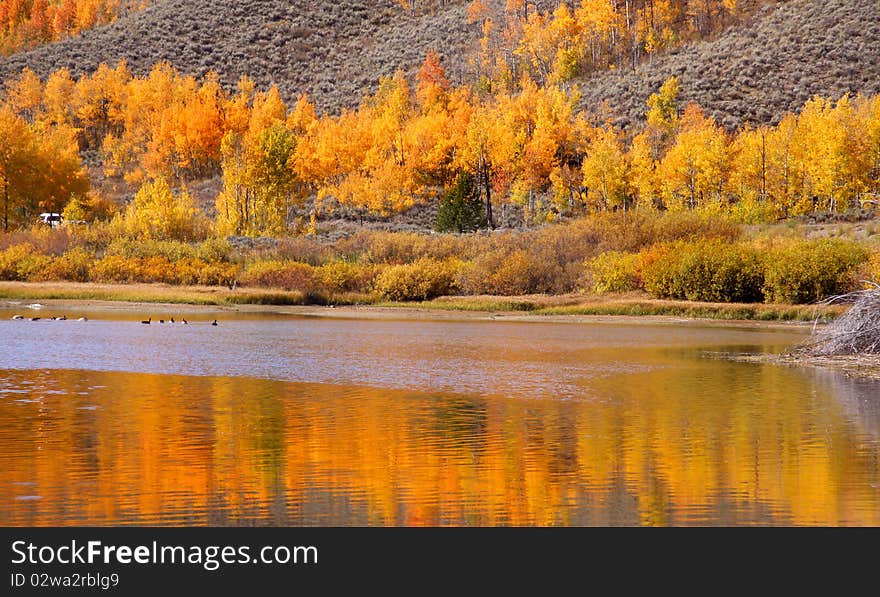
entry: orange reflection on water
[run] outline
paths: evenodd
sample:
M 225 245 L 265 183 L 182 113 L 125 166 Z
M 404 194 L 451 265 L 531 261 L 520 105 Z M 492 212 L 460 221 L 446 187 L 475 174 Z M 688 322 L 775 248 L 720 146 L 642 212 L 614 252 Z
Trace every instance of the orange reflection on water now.
M 864 409 L 864 389 L 845 379 L 762 365 L 695 360 L 635 374 L 614 375 L 595 381 L 596 398 L 582 401 L 506 399 L 230 378 L 202 378 L 95 372 L 0 372 L 1 387 L 16 391 L 0 395 L 0 525 L 170 524 L 175 525 L 453 525 L 762 524 L 879 525 L 880 517 L 880 442 L 877 431 L 880 406 Z

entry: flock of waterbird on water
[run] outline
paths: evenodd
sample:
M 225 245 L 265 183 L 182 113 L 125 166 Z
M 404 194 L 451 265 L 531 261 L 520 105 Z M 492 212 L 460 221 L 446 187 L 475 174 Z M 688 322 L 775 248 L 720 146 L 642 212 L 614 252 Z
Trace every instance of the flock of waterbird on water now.
M 37 317 L 39 316 L 28 317 L 20 315 L 14 315 L 11 319 L 15 321 L 30 321 L 34 322 L 41 321 L 67 321 L 68 319 L 65 315 L 49 317 Z M 147 320 L 142 320 L 140 323 L 144 325 L 150 325 L 154 323 L 161 324 L 172 324 L 189 325 L 189 322 L 184 318 L 177 322 L 172 316 L 166 323 L 166 319 L 160 319 L 154 322 L 150 316 Z M 90 321 L 87 317 L 80 317 L 74 321 L 85 322 Z M 215 327 L 219 325 L 218 321 L 215 318 L 210 325 Z M 28 308 L 40 308 L 35 305 Z
M 173 317 L 166 323 L 172 324 L 179 323 L 183 325 L 189 325 L 189 322 L 185 318 L 178 322 L 177 323 Z M 141 321 L 141 324 L 148 325 L 153 324 L 151 317 L 146 320 Z M 157 320 L 157 324 L 165 324 L 167 320 L 161 319 Z M 215 318 L 210 325 L 214 326 L 219 326 L 218 322 Z

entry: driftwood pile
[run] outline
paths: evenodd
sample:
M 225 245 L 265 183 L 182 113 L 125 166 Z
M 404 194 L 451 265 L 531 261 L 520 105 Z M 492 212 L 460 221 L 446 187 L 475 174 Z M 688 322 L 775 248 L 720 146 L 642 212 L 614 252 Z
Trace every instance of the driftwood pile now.
M 830 299 L 834 302 L 852 302 L 853 306 L 848 312 L 824 328 L 815 330 L 811 339 L 795 352 L 812 356 L 876 355 L 880 353 L 880 285 L 876 285 L 874 288 Z

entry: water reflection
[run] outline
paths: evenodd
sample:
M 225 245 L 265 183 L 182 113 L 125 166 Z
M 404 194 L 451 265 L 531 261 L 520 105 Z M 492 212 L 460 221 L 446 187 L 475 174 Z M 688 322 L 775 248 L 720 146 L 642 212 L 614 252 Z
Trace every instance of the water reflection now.
M 349 321 L 293 318 L 251 320 L 224 320 L 217 329 L 202 321 L 189 326 L 139 325 L 137 321 L 43 322 L 0 321 L 0 369 L 46 370 L 73 369 L 192 375 L 253 377 L 295 382 L 352 385 L 473 395 L 580 400 L 602 398 L 592 390 L 594 380 L 623 373 L 645 372 L 652 367 L 677 366 L 682 359 L 699 358 L 703 350 L 776 350 L 801 339 L 801 334 L 785 331 L 723 328 L 628 325 L 582 325 L 464 321 Z M 638 353 L 654 348 L 664 349 L 643 360 Z
M 622 350 L 639 368 L 589 379 L 589 398 L 562 401 L 547 395 L 526 400 L 471 394 L 382 389 L 346 385 L 284 382 L 240 377 L 203 377 L 64 370 L 0 370 L 0 525 L 168 524 L 175 525 L 462 525 L 880 524 L 880 441 L 877 434 L 879 386 L 820 372 L 700 358 L 697 348 Z

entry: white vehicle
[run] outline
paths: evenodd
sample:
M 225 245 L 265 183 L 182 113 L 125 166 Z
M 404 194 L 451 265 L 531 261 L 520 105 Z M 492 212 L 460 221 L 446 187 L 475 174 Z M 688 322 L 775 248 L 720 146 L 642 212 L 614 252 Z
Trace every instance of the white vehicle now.
M 58 226 L 62 223 L 63 219 L 62 215 L 58 213 L 41 213 L 39 217 L 40 218 L 40 222 L 53 228 Z

